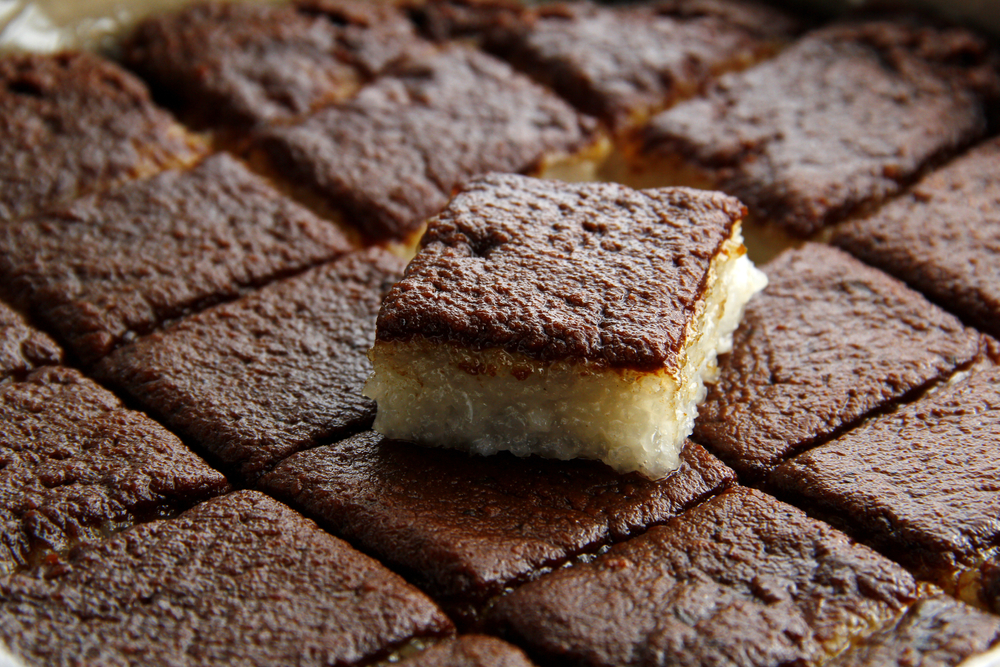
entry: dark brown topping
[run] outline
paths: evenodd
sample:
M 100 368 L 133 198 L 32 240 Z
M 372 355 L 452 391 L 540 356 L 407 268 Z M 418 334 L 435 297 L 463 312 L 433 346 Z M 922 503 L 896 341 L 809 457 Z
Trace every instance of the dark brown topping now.
M 372 369 L 366 355 L 374 340 L 374 320 L 382 297 L 402 271 L 403 262 L 381 250 L 372 250 L 352 254 L 296 277 L 266 287 L 243 298 L 187 318 L 167 330 L 143 338 L 113 353 L 98 366 L 95 372 L 124 389 L 173 428 L 184 433 L 224 463 L 237 465 L 241 473 L 251 478 L 282 457 L 335 436 L 367 428 L 374 417 L 374 404 L 360 394 Z
M 78 541 L 98 538 L 140 520 L 177 511 L 227 489 L 226 479 L 189 451 L 176 437 L 144 415 L 125 409 L 113 395 L 71 369 L 50 367 L 33 372 L 25 380 L 0 383 L 0 572 L 28 564 L 50 551 L 63 551 Z
M 89 196 L 50 214 L 0 226 L 0 287 L 14 303 L 31 310 L 86 362 L 95 361 L 135 334 L 148 332 L 170 319 L 220 300 L 236 296 L 239 290 L 337 256 L 350 249 L 344 235 L 331 223 L 319 219 L 278 193 L 232 158 L 220 153 L 189 172 L 171 171 L 107 192 Z
M 39 366 L 60 364 L 62 360 L 62 352 L 58 345 L 46 335 L 29 326 L 21 316 L 4 304 L 0 302 L 0 381 L 12 376 L 18 377 Z
M 616 546 L 592 561 L 556 571 L 499 599 L 489 614 L 486 626 L 523 646 L 543 664 L 632 665 L 672 664 L 692 667 L 709 664 L 762 665 L 814 664 L 843 647 L 869 624 L 884 622 L 897 615 L 916 593 L 915 581 L 904 570 L 820 522 L 757 491 L 737 487 L 636 538 Z
M 407 340 L 417 337 L 478 349 L 498 348 L 542 360 L 584 361 L 611 367 L 678 371 L 688 327 L 708 286 L 708 268 L 745 210 L 737 200 L 719 193 L 707 193 L 683 188 L 637 191 L 615 184 L 567 184 L 496 173 L 467 184 L 440 215 L 431 220 L 417 256 L 408 267 L 405 278 L 388 295 L 378 316 L 379 341 Z
M 777 468 L 770 478 L 772 485 L 795 498 L 797 505 L 818 509 L 831 522 L 917 572 L 921 577 L 935 581 L 954 592 L 952 577 L 961 568 L 978 565 L 984 551 L 1000 545 L 1000 366 L 986 362 L 975 367 L 966 378 L 949 384 L 890 414 L 873 419 L 837 439 L 795 457 Z
M 710 385 L 707 399 L 700 407 L 694 437 L 749 479 L 757 479 L 785 457 L 817 441 L 832 436 L 873 411 L 885 407 L 972 361 L 979 349 L 979 335 L 896 280 L 857 261 L 845 253 L 826 246 L 808 244 L 801 249 L 786 252 L 764 267 L 770 281 L 767 290 L 750 302 L 740 328 L 734 333 L 734 351 L 720 360 L 721 375 L 717 384 Z
M 398 567 L 460 618 L 469 621 L 488 598 L 582 552 L 592 552 L 605 542 L 621 540 L 678 514 L 735 482 L 732 472 L 697 445 L 689 442 L 682 451 L 680 469 L 656 483 L 635 474 L 618 475 L 604 465 L 590 461 L 559 461 L 537 458 L 521 459 L 505 454 L 484 458 L 450 450 L 430 449 L 384 439 L 372 431 L 332 445 L 291 456 L 261 481 L 262 487 L 293 503 L 371 553 Z
M 505 63 L 470 49 L 452 46 L 432 56 L 413 60 L 389 77 L 382 77 L 345 104 L 322 110 L 300 123 L 261 131 L 256 148 L 266 153 L 273 169 L 289 180 L 309 188 L 330 207 L 344 212 L 347 221 L 373 240 L 404 239 L 420 227 L 426 219 L 443 208 L 457 186 L 465 179 L 491 171 L 528 173 L 540 168 L 547 157 L 578 152 L 595 140 L 595 123 L 579 114 L 559 98 L 509 68 Z
M 66 558 L 0 581 L 0 638 L 14 653 L 39 664 L 183 664 L 216 665 L 250 664 L 345 665 L 365 664 L 413 637 L 449 634 L 452 625 L 433 603 L 398 577 L 281 504 L 256 492 L 244 491 L 204 503 L 174 519 L 137 526 L 101 544 L 77 548 Z
M 796 26 L 792 18 L 772 8 L 750 2 L 727 2 L 723 0 L 678 0 L 610 8 L 583 2 L 543 5 L 519 21 L 507 20 L 486 30 L 486 47 L 511 60 L 518 68 L 545 82 L 580 109 L 618 128 L 636 120 L 636 115 L 655 111 L 695 92 L 721 71 L 747 66 L 775 49 L 778 42 L 789 38 Z
M 741 198 L 755 217 L 775 221 L 796 234 L 807 235 L 865 205 L 870 205 L 896 193 L 925 167 L 953 153 L 982 135 L 986 128 L 985 99 L 994 97 L 1000 85 L 996 54 L 985 40 L 964 30 L 875 21 L 829 27 L 803 38 L 774 59 L 751 70 L 723 77 L 706 97 L 683 103 L 655 117 L 643 136 L 647 153 L 676 156 L 706 171 L 720 188 Z
M 121 181 L 193 161 L 200 151 L 167 113 L 155 108 L 143 83 L 114 64 L 90 54 L 61 54 L 53 56 L 21 53 L 0 56 L 0 177 L 0 222 L 16 219 Z
M 905 195 L 889 203 L 869 218 L 846 223 L 834 230 L 833 242 L 864 260 L 900 278 L 938 303 L 995 336 L 1000 336 L 1000 209 L 1000 140 L 994 139 L 924 179 Z
M 242 2 L 213 2 L 193 4 L 177 12 L 146 19 L 123 45 L 124 60 L 151 81 L 157 93 L 198 124 L 251 124 L 303 114 L 319 106 L 346 99 L 365 80 L 402 55 L 417 40 L 403 13 L 392 10 L 389 4 L 327 0 L 294 6 L 264 6 Z
M 449 639 L 423 651 L 411 658 L 400 661 L 398 667 L 532 667 L 532 663 L 519 649 L 498 639 L 482 635 L 465 635 L 453 639 Z
M 1000 641 L 1000 618 L 986 614 L 944 595 L 919 601 L 911 607 L 898 623 L 865 639 L 840 655 L 830 663 L 829 667 L 866 667 L 874 665 L 958 665 L 967 658 L 985 651 L 993 644 Z

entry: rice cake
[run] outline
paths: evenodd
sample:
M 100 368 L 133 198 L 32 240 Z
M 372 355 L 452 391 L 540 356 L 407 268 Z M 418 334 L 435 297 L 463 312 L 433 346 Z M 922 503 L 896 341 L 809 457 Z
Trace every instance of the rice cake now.
M 677 467 L 680 448 L 693 427 L 697 404 L 704 396 L 704 381 L 714 377 L 717 353 L 727 351 L 747 300 L 767 283 L 745 256 L 738 225 L 745 209 L 732 197 L 680 188 L 640 191 L 613 184 L 568 184 L 497 173 L 468 183 L 441 214 L 430 221 L 419 252 L 408 267 L 404 279 L 389 292 L 378 315 L 376 344 L 371 353 L 375 371 L 364 392 L 379 403 L 374 429 L 390 437 L 490 454 L 506 451 L 565 459 L 579 457 L 602 460 L 620 472 L 638 471 L 655 479 Z
M 888 414 L 871 419 L 838 438 L 788 460 L 773 472 L 767 481 L 801 507 L 806 508 L 906 566 L 923 579 L 933 581 L 952 594 L 972 603 L 979 603 L 979 566 L 986 560 L 1000 557 L 1000 366 L 987 358 L 931 393 Z
M 397 664 L 401 667 L 533 667 L 533 663 L 517 648 L 498 639 L 483 635 L 465 635 L 443 641 L 409 658 L 400 660 Z
M 85 194 L 131 179 L 143 177 L 162 170 L 192 163 L 205 151 L 200 142 L 183 130 L 166 112 L 154 106 L 143 83 L 118 66 L 95 55 L 85 53 L 48 55 L 13 53 L 0 55 L 0 224 L 29 215 Z
M 142 22 L 123 44 L 123 60 L 149 81 L 158 95 L 195 125 L 220 128 L 231 133 L 236 129 L 296 117 L 325 105 L 342 101 L 355 93 L 359 87 L 419 41 L 405 15 L 387 3 L 370 3 L 345 0 L 326 0 L 321 3 L 269 6 L 246 3 L 198 2 L 172 13 L 156 15 Z
M 286 459 L 260 481 L 260 488 L 286 501 L 397 569 L 432 595 L 460 625 L 469 625 L 492 596 L 568 562 L 581 553 L 593 553 L 608 543 L 624 539 L 679 514 L 735 483 L 734 473 L 693 442 L 682 449 L 680 469 L 656 483 L 634 474 L 621 476 L 599 463 L 588 461 L 561 462 L 537 458 L 520 459 L 504 454 L 486 460 L 454 451 L 416 447 L 368 432 L 338 443 L 299 453 Z
M 829 26 L 806 35 L 770 61 L 740 73 L 725 76 L 703 97 L 683 103 L 654 117 L 634 146 L 638 163 L 666 172 L 667 182 L 722 189 L 744 200 L 755 220 L 772 222 L 797 235 L 809 236 L 820 228 L 897 194 L 923 171 L 983 136 L 987 128 L 987 107 L 1000 90 L 1000 76 L 996 52 L 985 39 L 963 29 L 934 27 L 901 21 L 875 20 Z
M 96 374 L 124 391 L 171 427 L 184 434 L 215 460 L 234 467 L 244 479 L 252 480 L 275 462 L 294 452 L 371 426 L 375 406 L 361 395 L 361 389 L 372 367 L 365 354 L 374 340 L 375 317 L 383 295 L 402 272 L 403 262 L 383 251 L 374 249 L 356 252 L 292 278 L 266 286 L 231 303 L 220 305 L 184 319 L 166 330 L 142 338 L 110 355 L 95 368 Z
M 736 487 L 675 518 L 603 553 L 592 561 L 555 571 L 500 598 L 488 613 L 484 628 L 525 648 L 536 661 L 546 664 L 584 664 L 593 666 L 734 664 L 743 666 L 791 664 L 817 665 L 901 613 L 917 594 L 917 584 L 905 570 L 817 520 L 758 491 Z
M 638 124 L 657 111 L 697 92 L 716 76 L 727 70 L 742 69 L 772 54 L 796 31 L 796 20 L 773 8 L 758 3 L 721 0 L 677 0 L 611 7 L 582 2 L 554 3 L 538 7 L 520 17 L 485 29 L 484 46 L 553 89 L 585 113 L 597 117 L 617 132 Z
M 59 364 L 62 360 L 62 350 L 50 337 L 28 325 L 24 318 L 0 301 L 0 382 L 12 377 L 20 378 L 33 369 L 42 366 Z
M 76 371 L 61 367 L 46 367 L 27 374 L 26 378 L 0 384 L 0 573 L 30 565 L 54 551 L 64 551 L 80 541 L 99 539 L 137 522 L 178 512 L 229 488 L 225 478 L 188 450 L 178 438 L 144 415 L 127 409 L 115 396 Z
M 586 154 L 603 148 L 594 120 L 579 114 L 565 102 L 493 57 L 453 44 L 432 55 L 409 60 L 390 76 L 384 76 L 344 104 L 324 109 L 298 123 L 261 130 L 251 152 L 257 164 L 307 192 L 316 207 L 340 212 L 345 224 L 354 226 L 370 241 L 414 241 L 428 217 L 442 210 L 461 181 L 491 171 L 538 173 L 576 165 L 592 171 L 595 166 Z
M 958 665 L 966 659 L 983 653 L 1000 641 L 1000 618 L 984 613 L 943 595 L 917 601 L 897 623 L 866 638 L 829 662 L 829 667 L 864 667 L 872 665 L 908 665 L 935 666 Z
M 904 195 L 890 202 L 870 217 L 845 223 L 833 230 L 831 241 L 869 264 L 876 266 L 901 279 L 945 308 L 992 335 L 1000 336 L 1000 146 L 1000 140 L 994 138 L 925 178 Z
M 51 213 L 0 226 L 0 290 L 14 303 L 32 312 L 85 363 L 93 363 L 122 343 L 161 326 L 170 319 L 237 295 L 241 290 L 337 257 L 351 246 L 334 224 L 320 219 L 282 195 L 231 157 L 218 153 L 191 171 L 167 171 L 151 178 L 83 198 Z
M 787 251 L 763 267 L 770 279 L 769 288 L 748 306 L 743 325 L 735 333 L 732 353 L 720 360 L 720 375 L 700 409 L 694 437 L 739 473 L 743 481 L 758 481 L 786 457 L 847 430 L 869 414 L 887 408 L 972 363 L 979 351 L 981 336 L 898 281 L 830 246 L 807 244 L 799 249 Z
M 17 656 L 46 664 L 173 664 L 228 665 L 236 664 L 365 665 L 414 637 L 437 637 L 453 632 L 451 623 L 431 601 L 388 570 L 276 501 L 253 491 L 242 491 L 201 504 L 176 518 L 136 526 L 105 542 L 78 548 L 65 557 L 0 581 L 0 638 Z

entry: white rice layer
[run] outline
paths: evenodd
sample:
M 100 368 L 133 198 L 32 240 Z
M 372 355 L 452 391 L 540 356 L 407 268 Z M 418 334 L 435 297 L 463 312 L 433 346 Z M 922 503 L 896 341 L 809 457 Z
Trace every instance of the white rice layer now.
M 686 437 L 692 433 L 697 407 L 706 395 L 704 383 L 716 379 L 716 356 L 732 349 L 732 337 L 749 299 L 767 284 L 766 276 L 747 259 L 738 226 L 710 267 L 709 288 L 688 335 L 679 370 L 650 372 L 606 368 L 587 362 L 543 362 L 497 349 L 478 351 L 418 339 L 405 342 L 377 342 L 371 354 L 375 372 L 365 387 L 365 395 L 377 401 L 378 407 L 374 428 L 388 437 L 465 450 L 484 456 L 505 450 L 522 457 L 534 454 L 559 459 L 584 458 L 601 460 L 619 472 L 637 471 L 650 478 L 661 478 L 679 466 L 679 454 Z

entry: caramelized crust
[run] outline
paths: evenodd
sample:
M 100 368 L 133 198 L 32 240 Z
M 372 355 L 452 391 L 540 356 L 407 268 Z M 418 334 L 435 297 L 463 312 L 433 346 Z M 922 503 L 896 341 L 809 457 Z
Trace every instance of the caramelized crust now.
M 4 304 L 0 302 L 0 381 L 13 377 L 19 377 L 40 366 L 60 364 L 62 360 L 62 349 L 46 335 L 29 326 L 21 316 Z
M 452 639 L 446 640 L 431 647 L 410 658 L 399 661 L 399 667 L 533 667 L 533 665 L 519 649 L 498 639 L 482 635 L 465 635 Z
M 126 180 L 144 176 L 179 165 L 191 163 L 201 155 L 202 147 L 179 127 L 168 114 L 154 106 L 143 83 L 116 65 L 88 53 L 64 53 L 53 56 L 22 53 L 0 55 L 0 224 Z
M 378 315 L 378 341 L 406 340 L 416 336 L 479 350 L 497 348 L 542 360 L 586 361 L 603 367 L 677 371 L 687 342 L 687 329 L 708 286 L 710 264 L 745 211 L 732 197 L 680 188 L 640 191 L 613 184 L 567 184 L 496 174 L 468 183 L 445 211 L 430 222 L 419 253 L 411 263 L 403 280 L 390 291 Z

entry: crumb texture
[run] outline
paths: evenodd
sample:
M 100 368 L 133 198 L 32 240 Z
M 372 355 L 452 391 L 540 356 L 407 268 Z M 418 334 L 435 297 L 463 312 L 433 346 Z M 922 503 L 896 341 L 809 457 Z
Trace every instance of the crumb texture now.
M 139 520 L 179 511 L 229 488 L 225 478 L 188 450 L 178 438 L 144 415 L 127 409 L 113 395 L 71 369 L 48 367 L 33 372 L 22 381 L 0 383 L 0 572 L 26 566 L 49 551 L 63 551 L 82 540 L 99 538 Z
M 65 202 L 81 194 L 197 159 L 201 151 L 168 114 L 154 106 L 143 83 L 115 64 L 88 53 L 66 53 L 53 56 L 21 53 L 0 55 L 0 223 L 12 220 Z
M 749 304 L 742 325 L 735 333 L 732 353 L 720 359 L 720 376 L 700 408 L 694 437 L 740 472 L 756 479 L 791 453 L 851 425 L 870 412 L 883 407 L 973 361 L 979 350 L 979 335 L 896 280 L 833 248 L 808 243 L 803 248 L 786 252 L 763 268 L 771 280 L 767 289 Z
M 116 351 L 96 368 L 98 375 L 121 387 L 171 427 L 188 436 L 224 463 L 237 465 L 240 471 L 251 478 L 280 458 L 335 435 L 367 428 L 374 415 L 374 405 L 360 394 L 372 367 L 366 355 L 374 340 L 374 321 L 381 298 L 402 272 L 402 262 L 383 250 L 359 251 L 285 281 L 274 283 L 238 300 L 184 319 L 168 330 L 152 334 Z
M 0 288 L 60 335 L 82 360 L 92 363 L 126 340 L 159 327 L 167 320 L 220 300 L 236 297 L 239 290 L 338 256 L 351 247 L 334 224 L 318 219 L 274 190 L 231 157 L 219 153 L 191 171 L 167 171 L 148 180 L 131 183 L 116 190 L 81 198 L 59 211 L 0 227 Z
M 364 663 L 416 635 L 440 635 L 451 631 L 451 624 L 430 600 L 392 573 L 281 504 L 255 492 L 245 491 L 204 503 L 177 518 L 145 524 L 129 530 L 101 544 L 78 548 L 64 560 L 0 581 L 0 635 L 16 654 L 47 664 L 179 664 L 204 665 L 258 664 L 345 665 Z
M 744 210 L 739 201 L 721 194 L 679 189 L 637 191 L 615 184 L 566 185 L 511 175 L 491 175 L 467 184 L 445 211 L 430 222 L 419 253 L 400 282 L 390 292 L 378 316 L 378 341 L 406 340 L 416 336 L 478 350 L 497 348 L 541 360 L 588 361 L 602 366 L 678 372 L 687 338 L 687 329 L 708 286 L 710 263 L 730 236 Z
M 900 612 L 915 597 L 916 583 L 906 571 L 792 507 L 751 489 L 737 488 L 712 499 L 676 519 L 612 549 L 591 562 L 556 571 L 499 599 L 488 615 L 487 625 L 551 664 L 621 665 L 681 665 L 728 664 L 745 666 L 788 664 L 815 665 L 846 646 L 852 636 L 863 635 Z

